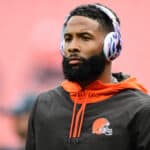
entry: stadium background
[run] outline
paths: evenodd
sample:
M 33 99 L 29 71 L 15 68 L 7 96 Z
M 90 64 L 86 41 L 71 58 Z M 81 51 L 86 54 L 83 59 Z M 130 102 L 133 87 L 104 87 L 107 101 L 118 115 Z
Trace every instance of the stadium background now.
M 149 48 L 150 40 L 149 36 L 150 32 L 150 16 L 149 18 L 150 10 L 150 0 L 128 0 L 124 1 L 118 0 L 96 0 L 98 1 L 90 0 L 47 0 L 0 0 L 0 88 L 1 94 L 0 103 L 0 107 L 6 109 L 10 108 L 25 94 L 31 92 L 35 92 L 37 93 L 51 88 L 58 85 L 63 79 L 61 72 L 61 56 L 59 50 L 60 36 L 62 25 L 64 18 L 69 11 L 78 4 L 94 2 L 99 2 L 112 8 L 118 15 L 121 21 L 121 29 L 123 45 L 122 55 L 117 60 L 113 62 L 113 71 L 116 72 L 120 71 L 131 74 L 132 76 L 136 76 L 141 83 L 148 89 L 150 89 L 150 82 L 149 78 L 150 74 L 149 68 L 150 62 L 150 53 Z M 0 146 L 9 144 L 12 145 L 17 145 L 17 139 L 12 128 L 11 118 L 1 113 L 0 116 Z

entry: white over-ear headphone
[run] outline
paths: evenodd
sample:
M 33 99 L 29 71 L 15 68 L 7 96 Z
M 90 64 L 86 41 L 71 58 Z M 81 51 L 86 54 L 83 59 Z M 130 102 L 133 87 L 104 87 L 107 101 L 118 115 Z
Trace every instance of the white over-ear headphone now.
M 107 34 L 104 40 L 103 50 L 106 58 L 109 61 L 114 60 L 116 58 L 120 55 L 122 45 L 121 47 L 121 39 L 120 28 L 119 24 L 116 19 L 116 17 L 110 10 L 105 7 L 101 5 L 96 5 L 97 9 L 98 8 L 106 14 L 112 21 L 113 26 L 114 30 L 114 32 L 111 32 Z
M 112 21 L 112 23 L 114 30 L 113 32 L 110 32 L 105 36 L 103 48 L 104 54 L 107 60 L 110 61 L 111 61 L 118 57 L 120 54 L 122 46 L 121 45 L 121 39 L 120 28 L 119 24 L 116 19 L 116 16 L 107 8 L 101 5 L 95 5 L 95 6 L 107 15 Z M 62 36 L 61 47 L 62 54 L 64 54 L 64 39 Z

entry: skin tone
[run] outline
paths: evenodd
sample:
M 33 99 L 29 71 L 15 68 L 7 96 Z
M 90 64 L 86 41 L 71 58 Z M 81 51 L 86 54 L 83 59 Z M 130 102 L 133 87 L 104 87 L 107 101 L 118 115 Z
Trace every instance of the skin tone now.
M 69 64 L 70 63 L 75 69 L 82 62 L 79 58 L 83 58 L 87 59 L 92 56 L 94 55 L 98 55 L 102 51 L 104 39 L 107 33 L 97 21 L 83 16 L 75 16 L 71 17 L 67 24 L 64 31 L 64 56 L 70 58 Z M 111 62 L 108 62 L 106 59 L 106 66 L 103 73 L 98 77 L 98 80 L 100 80 L 104 83 L 110 83 L 111 81 Z M 87 80 L 86 82 L 79 83 L 83 87 L 88 84 L 89 84 Z
M 23 114 L 19 115 L 21 116 L 16 116 L 14 119 L 14 124 L 17 135 L 18 134 L 20 141 L 22 144 L 23 146 L 25 144 L 27 129 L 28 125 L 29 113 L 25 113 Z

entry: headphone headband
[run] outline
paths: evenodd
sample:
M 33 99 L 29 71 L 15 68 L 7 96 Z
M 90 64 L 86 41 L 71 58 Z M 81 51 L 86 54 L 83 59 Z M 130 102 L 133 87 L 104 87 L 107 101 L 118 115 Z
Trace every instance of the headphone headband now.
M 120 28 L 119 24 L 116 19 L 116 16 L 107 8 L 101 5 L 97 5 L 97 3 L 95 6 L 106 14 L 112 21 L 112 22 L 114 29 L 115 32 L 120 32 Z

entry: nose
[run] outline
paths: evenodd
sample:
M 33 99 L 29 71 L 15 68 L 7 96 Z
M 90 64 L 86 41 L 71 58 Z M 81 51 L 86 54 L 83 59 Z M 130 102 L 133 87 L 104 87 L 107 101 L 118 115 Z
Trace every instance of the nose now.
M 79 41 L 75 39 L 74 39 L 68 44 L 67 49 L 67 51 L 71 53 L 75 52 L 79 52 L 80 50 Z

